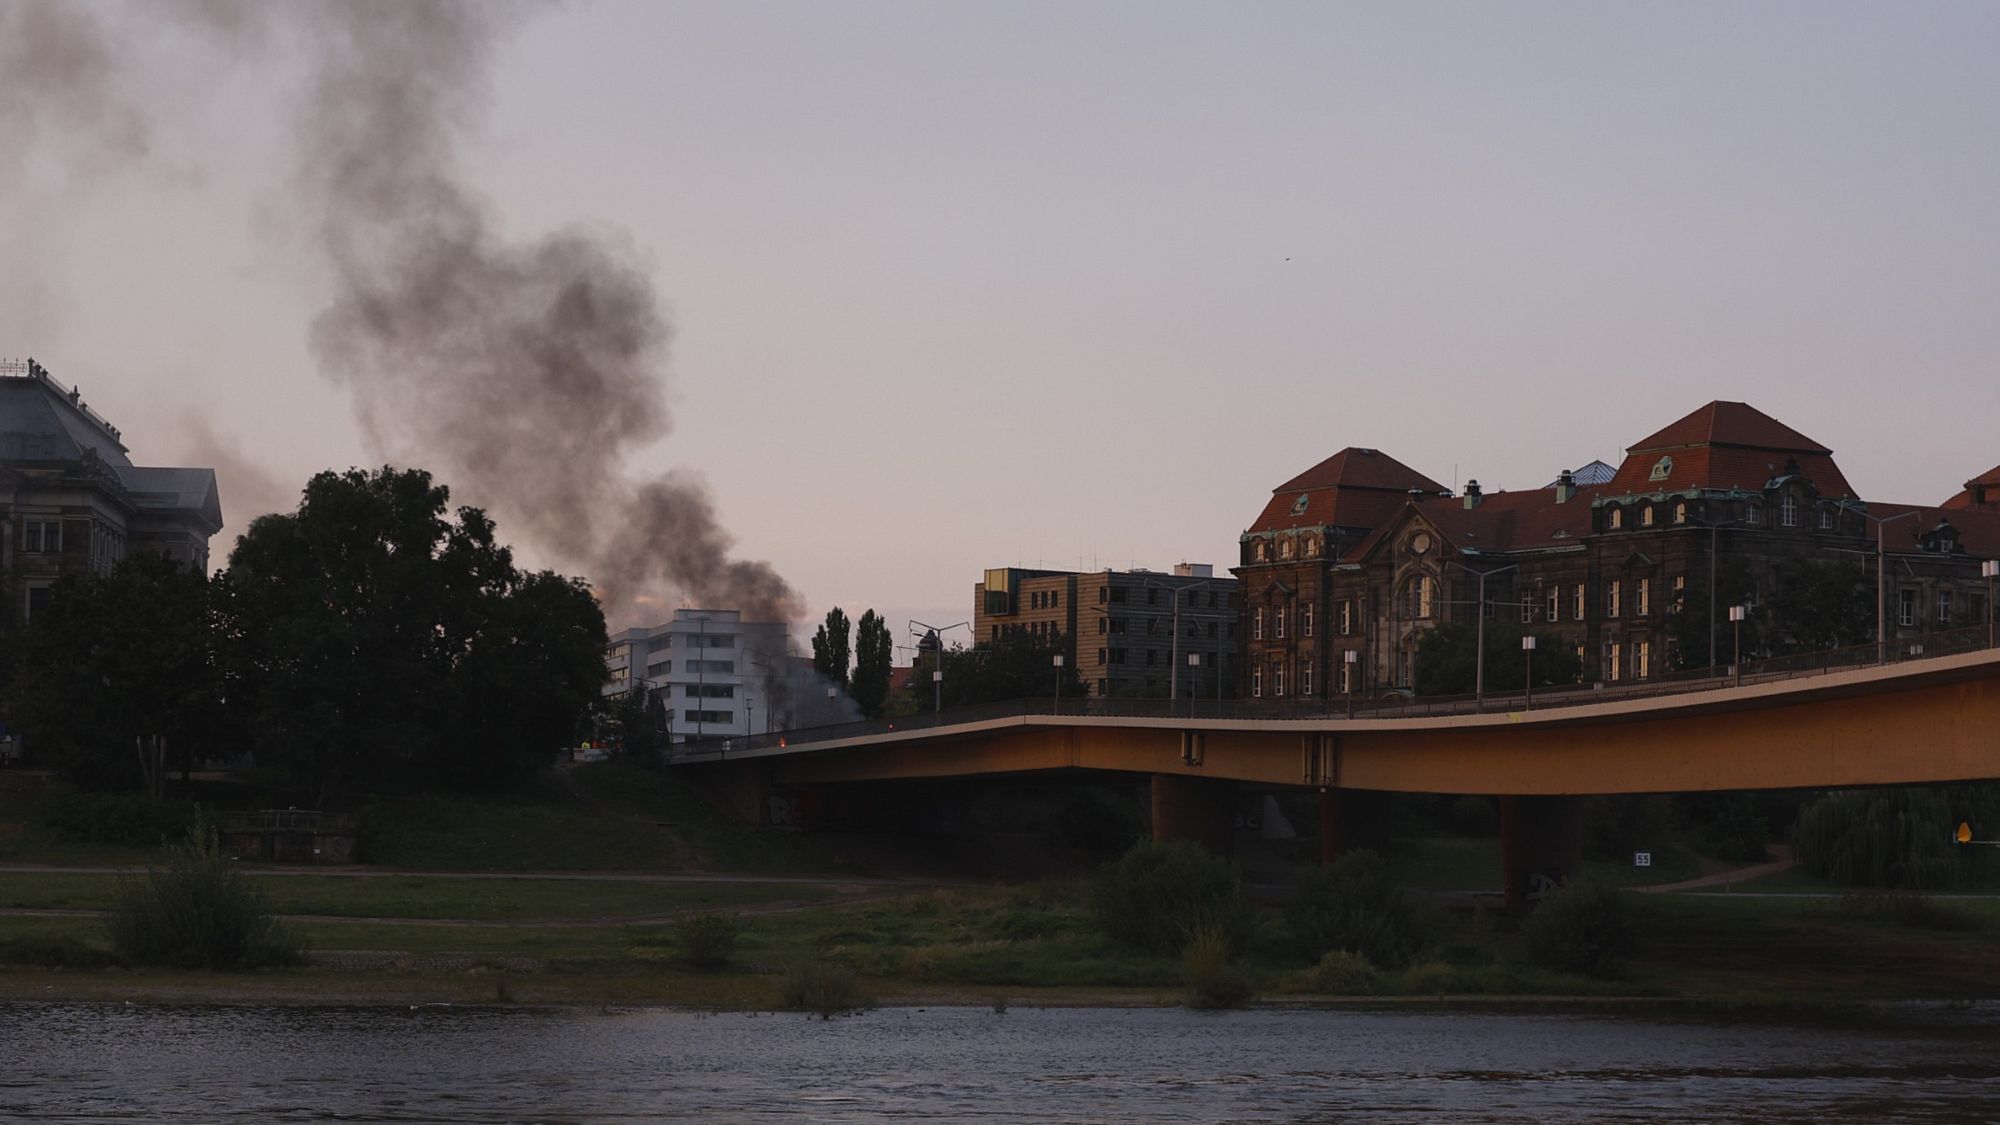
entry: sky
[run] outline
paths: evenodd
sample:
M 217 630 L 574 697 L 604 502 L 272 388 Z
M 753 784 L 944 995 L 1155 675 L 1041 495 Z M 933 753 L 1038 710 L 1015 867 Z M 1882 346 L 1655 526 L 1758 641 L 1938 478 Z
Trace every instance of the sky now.
M 1527 489 L 1633 442 L 1715 398 L 1747 401 L 1829 447 L 1864 498 L 1936 503 L 2000 460 L 2000 223 L 1999 5 L 1677 4 L 674 3 L 597 0 L 528 10 L 504 36 L 456 124 L 458 170 L 508 238 L 583 229 L 630 254 L 651 282 L 672 335 L 663 365 L 671 432 L 630 454 L 635 472 L 697 474 L 740 558 L 768 561 L 799 593 L 803 638 L 828 607 L 881 610 L 904 645 L 911 621 L 965 621 L 984 567 L 1229 566 L 1238 536 L 1278 484 L 1347 445 L 1377 447 L 1444 483 Z M 328 377 L 309 339 L 333 284 L 293 201 L 304 51 L 295 42 L 222 59 L 161 28 L 161 11 L 108 2 L 57 5 L 90 16 L 126 62 L 114 73 L 152 125 L 143 154 L 32 89 L 0 87 L 0 107 L 31 126 L 1 131 L 0 356 L 35 356 L 122 429 L 138 463 L 216 465 L 229 520 L 217 557 L 255 513 L 288 507 L 313 471 L 421 458 L 422 450 L 386 449 L 356 419 L 356 384 Z M 39 2 L 0 0 L 0 20 Z

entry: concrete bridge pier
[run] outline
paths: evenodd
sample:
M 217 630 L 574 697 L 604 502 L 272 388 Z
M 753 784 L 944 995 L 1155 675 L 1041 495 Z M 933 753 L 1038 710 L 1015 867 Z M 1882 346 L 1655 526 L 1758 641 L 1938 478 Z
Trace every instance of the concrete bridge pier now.
M 1155 841 L 1191 841 L 1201 844 L 1215 854 L 1226 857 L 1233 852 L 1235 782 L 1173 774 L 1153 774 L 1151 778 L 1151 835 Z
M 1583 798 L 1575 796 L 1531 796 L 1505 795 L 1499 796 L 1500 832 L 1507 908 L 1516 909 L 1525 906 L 1531 896 L 1567 883 L 1580 871 L 1583 831 Z

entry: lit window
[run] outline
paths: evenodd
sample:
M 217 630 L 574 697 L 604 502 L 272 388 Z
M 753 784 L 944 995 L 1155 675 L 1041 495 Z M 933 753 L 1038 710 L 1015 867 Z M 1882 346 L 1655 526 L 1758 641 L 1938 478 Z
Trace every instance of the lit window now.
M 1686 522 L 1687 518 L 1687 506 L 1685 502 L 1676 502 L 1673 509 L 1673 522 L 1676 524 L 1682 524 Z
M 1614 682 L 1621 680 L 1621 664 L 1623 657 L 1622 644 L 1615 642 L 1611 642 L 1606 645 L 1606 657 L 1604 662 L 1608 679 Z
M 1622 509 L 1614 506 L 1608 509 L 1607 516 L 1607 528 L 1613 530 L 1622 528 Z
M 1264 621 L 1265 613 L 1264 608 L 1260 606 L 1255 609 L 1253 616 L 1253 625 L 1252 638 L 1258 640 L 1264 639 Z
M 1309 536 L 1305 540 L 1305 555 L 1309 558 L 1314 558 L 1318 557 L 1320 547 L 1318 538 Z
M 1573 591 L 1573 605 L 1572 620 L 1581 622 L 1585 620 L 1586 610 L 1586 588 L 1584 583 L 1577 583 Z
M 1613 580 L 1608 583 L 1606 593 L 1606 612 L 1609 617 L 1616 618 L 1622 615 L 1622 580 Z
M 1641 525 L 1649 527 L 1654 525 L 1654 509 L 1650 504 L 1641 509 L 1640 516 Z
M 1262 670 L 1261 666 L 1253 666 L 1251 688 L 1252 686 L 1252 697 L 1261 697 L 1263 693 L 1262 686 Z
M 1288 537 L 1280 542 L 1280 558 L 1288 560 L 1292 558 L 1294 553 L 1294 540 Z
M 1272 668 L 1273 684 L 1273 693 L 1275 697 L 1283 697 L 1285 693 L 1285 668 L 1283 664 L 1274 664 Z
M 1686 593 L 1686 578 L 1683 574 L 1672 578 L 1672 599 L 1671 612 L 1681 612 L 1685 609 Z
M 1642 679 L 1648 678 L 1650 674 L 1650 641 L 1645 641 L 1635 642 L 1633 649 L 1633 669 L 1635 678 Z
M 1340 604 L 1339 628 L 1342 635 L 1350 635 L 1352 630 L 1352 600 L 1343 599 Z
M 1547 597 L 1547 620 L 1551 623 L 1558 621 L 1561 598 L 1560 586 L 1551 585 L 1548 590 Z
M 1274 631 L 1275 639 L 1284 639 L 1286 634 L 1286 622 L 1289 615 L 1288 607 L 1280 606 L 1274 610 Z
M 1428 577 L 1422 577 L 1417 584 L 1417 611 L 1415 616 L 1421 619 L 1427 619 L 1432 616 L 1436 592 L 1435 579 Z
M 1636 611 L 1639 616 L 1650 616 L 1650 578 L 1643 578 L 1637 581 L 1636 594 Z
M 1313 693 L 1313 670 L 1315 665 L 1309 660 L 1302 664 L 1301 675 L 1301 694 L 1310 697 Z

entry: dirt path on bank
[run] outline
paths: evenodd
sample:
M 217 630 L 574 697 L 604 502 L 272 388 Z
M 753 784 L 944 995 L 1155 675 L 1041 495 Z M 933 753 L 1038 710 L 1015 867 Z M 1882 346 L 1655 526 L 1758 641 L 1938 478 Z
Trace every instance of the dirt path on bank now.
M 1671 883 L 1643 886 L 1634 888 L 1643 893 L 1664 893 L 1735 884 L 1779 873 L 1798 866 L 1787 845 L 1771 845 L 1768 850 L 1771 858 L 1763 863 L 1714 871 L 1695 878 Z

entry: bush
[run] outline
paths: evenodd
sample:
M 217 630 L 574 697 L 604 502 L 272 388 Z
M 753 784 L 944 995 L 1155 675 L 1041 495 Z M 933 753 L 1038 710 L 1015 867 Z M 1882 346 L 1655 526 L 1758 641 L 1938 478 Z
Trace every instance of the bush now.
M 1286 913 L 1286 926 L 1307 957 L 1316 959 L 1331 950 L 1345 950 L 1359 954 L 1377 966 L 1394 969 L 1407 963 L 1423 945 L 1423 931 L 1415 908 L 1382 857 L 1372 851 L 1352 851 L 1328 867 L 1307 870 Z
M 1363 955 L 1347 950 L 1330 950 L 1323 955 L 1313 967 L 1306 972 L 1303 982 L 1310 991 L 1339 995 L 1363 994 L 1375 991 L 1380 986 L 1380 974 L 1376 967 Z
M 1840 898 L 1839 911 L 1843 917 L 1875 921 L 1887 921 L 1910 928 L 1965 931 L 1976 931 L 1985 927 L 1982 918 L 1960 905 L 1943 902 L 1931 897 L 1909 893 L 1850 893 Z
M 1191 842 L 1141 842 L 1100 873 L 1093 896 L 1093 908 L 1103 932 L 1122 943 L 1170 955 L 1180 953 L 1197 931 L 1212 927 L 1223 935 L 1233 953 L 1246 946 L 1254 919 L 1238 879 L 1228 863 Z
M 131 963 L 182 968 L 239 969 L 298 963 L 304 959 L 300 943 L 267 909 L 263 894 L 221 854 L 213 830 L 190 830 L 186 842 L 168 847 L 166 868 L 150 868 L 145 875 L 121 880 L 115 905 L 106 922 L 114 950 Z
M 46 798 L 41 809 L 42 821 L 58 836 L 68 841 L 123 845 L 150 849 L 186 835 L 197 822 L 198 811 L 191 802 L 154 802 L 140 793 L 85 792 L 59 788 Z
M 874 1001 L 865 995 L 854 973 L 846 967 L 826 962 L 812 962 L 794 966 L 788 970 L 781 984 L 781 1006 L 788 1009 L 808 1011 L 820 1015 L 822 1019 L 872 1006 Z
M 703 914 L 680 920 L 674 927 L 674 937 L 684 963 L 698 970 L 713 970 L 727 966 L 733 957 L 740 930 L 739 924 L 732 917 L 716 914 Z
M 1625 900 L 1618 890 L 1600 883 L 1587 881 L 1575 883 L 1543 896 L 1522 928 L 1527 956 L 1536 965 L 1556 970 L 1593 975 L 1611 975 L 1634 944 L 1635 934 L 1629 920 Z
M 73 935 L 57 936 L 23 936 L 0 940 L 0 964 L 22 965 L 67 969 L 94 969 L 106 967 L 117 962 L 116 955 L 88 944 Z
M 1205 925 L 1190 936 L 1182 955 L 1189 989 L 1187 1002 L 1189 1007 L 1212 1010 L 1241 1007 L 1255 994 L 1255 987 L 1247 973 L 1232 962 L 1232 950 L 1230 936 L 1217 926 Z

